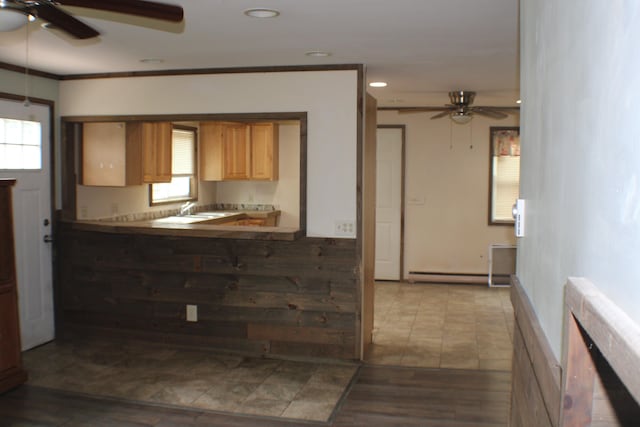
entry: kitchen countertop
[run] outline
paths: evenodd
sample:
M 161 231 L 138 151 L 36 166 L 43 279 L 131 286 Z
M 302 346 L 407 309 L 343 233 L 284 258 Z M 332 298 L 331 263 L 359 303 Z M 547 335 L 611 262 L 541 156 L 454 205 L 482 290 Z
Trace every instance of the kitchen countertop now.
M 185 218 L 184 220 L 163 218 L 139 221 L 115 221 L 63 220 L 62 222 L 71 224 L 72 229 L 122 234 L 136 234 L 197 237 L 265 240 L 296 240 L 302 236 L 302 230 L 296 227 L 225 225 L 223 223 L 234 219 L 249 216 L 253 218 L 265 218 L 272 215 L 277 215 L 280 211 L 238 211 L 236 212 L 224 212 L 224 215 L 218 215 L 214 218 L 196 219 L 197 215 L 186 215 L 178 218 Z M 199 213 L 203 215 L 207 213 Z

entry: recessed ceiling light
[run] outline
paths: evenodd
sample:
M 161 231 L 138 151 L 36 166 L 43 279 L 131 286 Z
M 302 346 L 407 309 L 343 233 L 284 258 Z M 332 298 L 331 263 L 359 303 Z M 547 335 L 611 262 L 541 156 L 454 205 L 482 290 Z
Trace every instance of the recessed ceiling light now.
M 515 102 L 518 104 L 521 104 L 522 103 L 521 99 L 519 99 Z
M 140 60 L 141 63 L 150 64 L 159 64 L 164 62 L 164 60 L 160 58 L 146 58 Z
M 387 83 L 386 82 L 378 81 L 377 82 L 373 82 L 369 83 L 369 86 L 372 87 L 386 87 L 387 85 Z
M 313 50 L 315 51 L 311 51 L 305 52 L 306 57 L 307 56 L 314 57 L 326 57 L 331 56 L 331 53 L 329 52 L 317 50 Z
M 279 11 L 275 9 L 265 8 L 252 8 L 244 11 L 244 14 L 251 17 L 260 18 L 271 18 L 276 17 L 280 15 Z

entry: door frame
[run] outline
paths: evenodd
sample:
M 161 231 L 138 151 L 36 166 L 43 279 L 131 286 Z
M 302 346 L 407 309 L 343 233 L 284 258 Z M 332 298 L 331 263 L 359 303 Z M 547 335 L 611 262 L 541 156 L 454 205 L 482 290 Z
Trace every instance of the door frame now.
M 55 101 L 47 99 L 29 96 L 28 100 L 30 103 L 40 105 L 48 108 L 49 112 L 49 136 L 48 141 L 49 147 L 49 167 L 50 197 L 49 216 L 51 224 L 51 234 L 53 237 L 51 262 L 53 310 L 54 322 L 54 340 L 57 336 L 57 329 L 59 313 L 58 306 L 59 296 L 58 277 L 55 260 L 57 243 L 56 237 L 56 229 L 57 223 L 55 214 L 56 197 L 56 187 L 55 176 L 56 170 L 55 166 L 56 162 L 55 139 L 56 130 L 55 125 Z M 18 95 L 4 92 L 0 92 L 0 100 L 24 102 L 28 99 L 24 95 Z
M 406 185 L 405 180 L 406 158 L 406 125 L 402 124 L 393 125 L 395 124 L 386 125 L 382 124 L 383 125 L 377 125 L 377 129 L 401 129 L 401 178 L 400 223 L 400 276 L 399 281 L 404 281 L 404 265 L 405 215 L 405 187 Z

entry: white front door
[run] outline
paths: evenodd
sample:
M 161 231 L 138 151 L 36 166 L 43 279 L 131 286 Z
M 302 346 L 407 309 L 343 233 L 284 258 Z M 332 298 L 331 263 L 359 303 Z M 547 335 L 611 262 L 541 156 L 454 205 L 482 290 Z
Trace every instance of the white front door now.
M 377 132 L 377 158 L 376 181 L 376 241 L 375 280 L 401 280 L 401 230 L 402 208 L 402 169 L 403 127 L 384 128 L 378 127 Z
M 51 213 L 50 136 L 51 110 L 47 105 L 35 104 L 25 107 L 22 102 L 0 98 L 0 177 L 17 179 L 16 184 L 13 188 L 13 210 L 21 337 L 22 350 L 26 350 L 54 339 L 54 323 L 52 277 L 52 244 L 45 242 L 45 237 L 51 234 Z M 40 149 L 31 142 L 21 146 L 24 140 L 21 135 L 36 134 L 34 140 L 40 140 Z

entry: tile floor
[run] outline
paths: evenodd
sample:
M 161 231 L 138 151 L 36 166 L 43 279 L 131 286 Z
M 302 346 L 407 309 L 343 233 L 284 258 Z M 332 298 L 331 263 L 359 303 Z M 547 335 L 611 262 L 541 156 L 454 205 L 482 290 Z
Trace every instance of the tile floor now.
M 24 362 L 29 374 L 29 384 L 39 386 L 109 397 L 190 407 L 208 410 L 319 421 L 328 420 L 357 370 L 357 364 L 324 364 L 266 359 L 182 349 L 173 349 L 157 346 L 94 342 L 79 344 L 54 342 L 24 353 Z
M 24 353 L 24 362 L 30 376 L 28 384 L 113 398 L 182 406 L 215 411 L 327 422 L 358 369 L 358 364 L 340 363 L 324 364 L 266 359 L 142 344 L 124 344 L 97 341 L 80 343 L 54 342 Z M 509 289 L 466 285 L 414 284 L 394 282 L 377 282 L 375 304 L 374 345 L 367 362 L 373 364 L 436 368 L 454 368 L 509 371 L 511 367 L 513 312 L 509 298 Z
M 372 350 L 367 362 L 374 364 L 437 368 L 454 368 L 511 371 L 514 317 L 509 295 L 509 288 L 474 285 L 447 285 L 420 283 L 376 282 L 373 342 Z

